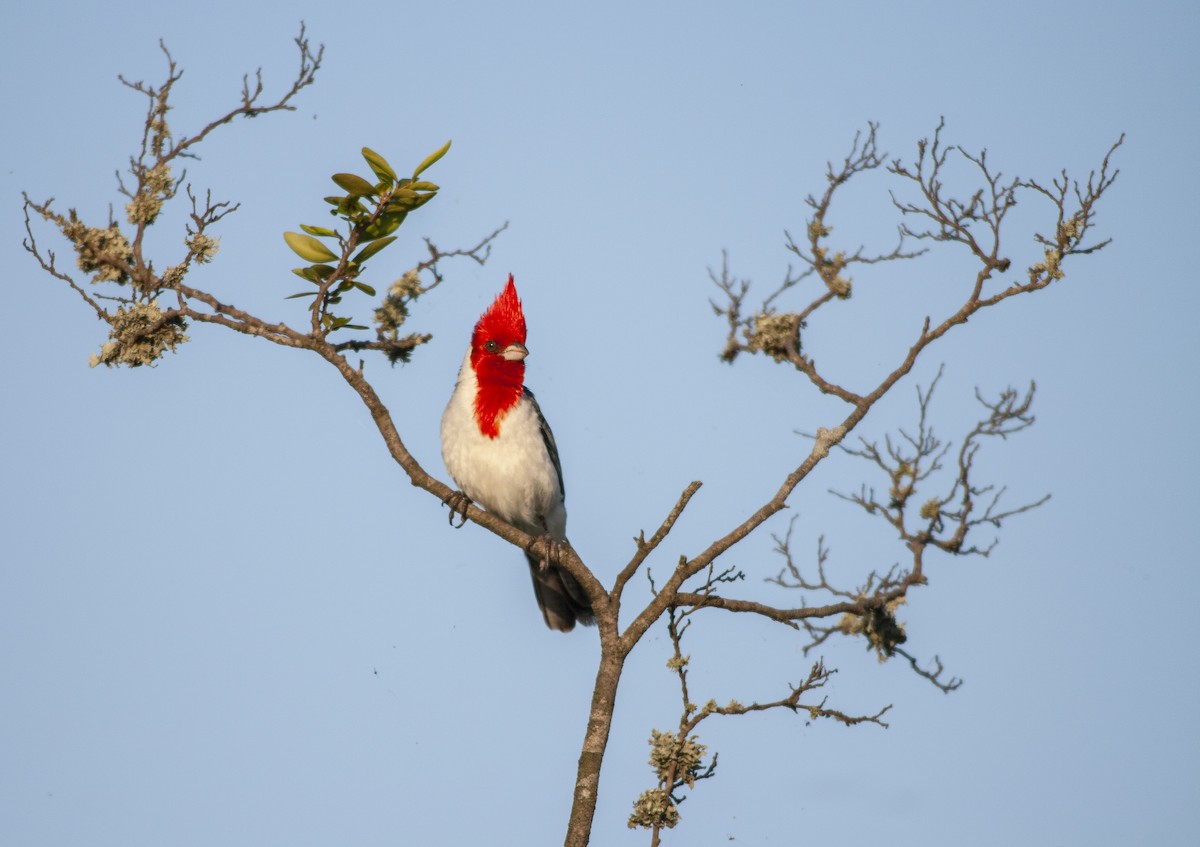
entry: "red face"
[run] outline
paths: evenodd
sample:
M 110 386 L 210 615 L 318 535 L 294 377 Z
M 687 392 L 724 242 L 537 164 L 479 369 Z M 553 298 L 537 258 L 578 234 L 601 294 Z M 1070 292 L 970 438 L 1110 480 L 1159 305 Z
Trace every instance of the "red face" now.
M 512 344 L 524 344 L 526 337 L 526 324 L 521 305 L 517 294 L 511 273 L 504 289 L 480 318 L 475 327 L 472 339 L 472 350 L 477 353 L 499 353 Z
M 521 398 L 524 374 L 524 359 L 528 352 L 524 344 L 526 336 L 526 323 L 511 274 L 505 288 L 476 324 L 471 341 L 471 361 L 479 386 L 476 398 L 476 416 L 482 433 L 492 438 L 498 437 L 501 419 Z

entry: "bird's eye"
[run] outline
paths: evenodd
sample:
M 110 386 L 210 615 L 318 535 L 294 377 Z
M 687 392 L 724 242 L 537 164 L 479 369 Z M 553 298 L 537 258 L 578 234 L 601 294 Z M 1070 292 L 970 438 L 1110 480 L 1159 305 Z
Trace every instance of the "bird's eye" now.
M 495 353 L 499 351 L 500 347 L 497 341 L 493 340 L 488 340 L 484 346 L 487 351 L 491 353 Z

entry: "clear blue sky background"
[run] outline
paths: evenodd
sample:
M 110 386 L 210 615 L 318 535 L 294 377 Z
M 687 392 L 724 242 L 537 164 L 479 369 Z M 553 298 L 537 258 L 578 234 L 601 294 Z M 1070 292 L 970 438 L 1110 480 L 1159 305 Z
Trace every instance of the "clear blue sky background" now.
M 413 318 L 435 340 L 407 367 L 366 366 L 415 456 L 440 475 L 437 425 L 473 321 L 513 271 L 530 321 L 529 375 L 563 449 L 573 543 L 606 583 L 692 478 L 706 485 L 652 568 L 661 573 L 761 504 L 808 448 L 795 433 L 834 423 L 841 409 L 796 375 L 759 358 L 721 365 L 722 325 L 710 313 L 707 271 L 728 247 L 734 271 L 765 290 L 786 270 L 783 229 L 803 230 L 805 198 L 867 120 L 880 120 L 886 150 L 908 158 L 944 114 L 949 139 L 988 153 L 1003 171 L 1050 180 L 1062 166 L 1084 175 L 1123 131 L 1119 182 L 1101 206 L 1098 232 L 1114 245 L 1068 265 L 1065 283 L 979 317 L 938 346 L 859 430 L 872 438 L 913 418 L 915 385 L 947 366 L 934 409 L 942 434 L 956 439 L 973 418 L 972 391 L 1038 380 L 1037 427 L 985 450 L 979 466 L 1017 502 L 1053 492 L 1049 505 L 1007 525 L 991 559 L 931 561 L 931 583 L 903 610 L 914 653 L 941 656 L 966 685 L 946 697 L 896 662 L 881 666 L 854 641 L 829 642 L 830 706 L 865 713 L 892 702 L 891 729 L 842 727 L 779 714 L 705 723 L 700 739 L 722 755 L 717 777 L 698 786 L 668 844 L 1185 845 L 1200 843 L 1197 598 L 1197 281 L 1194 267 L 1200 18 L 1192 3 L 610 3 L 582 6 L 478 3 L 18 4 L 7 10 L 0 45 L 6 127 L 0 176 L 0 249 L 7 285 L 0 468 L 0 843 L 14 845 L 553 844 L 562 840 L 598 650 L 594 633 L 550 634 L 537 615 L 521 555 L 478 528 L 449 531 L 443 508 L 405 483 L 357 400 L 318 359 L 205 327 L 156 370 L 88 370 L 105 332 L 71 292 L 45 277 L 21 250 L 20 190 L 101 222 L 137 136 L 144 104 L 115 78 L 162 79 L 161 36 L 185 70 L 171 117 L 177 132 L 192 131 L 236 101 L 242 73 L 261 65 L 270 92 L 290 80 L 298 19 L 327 47 L 325 67 L 294 113 L 237 124 L 212 137 L 188 178 L 243 207 L 220 226 L 221 255 L 192 279 L 229 301 L 290 324 L 303 319 L 282 231 L 323 220 L 329 173 L 360 167 L 364 144 L 409 167 L 449 137 L 455 148 L 429 175 L 445 188 L 371 269 L 384 284 L 422 256 L 421 234 L 458 248 L 510 220 L 486 268 L 463 262 Z M 857 276 L 855 297 L 813 326 L 805 341 L 831 375 L 861 388 L 895 362 L 928 312 L 939 314 L 963 296 L 970 267 L 954 254 Z M 604 771 L 594 844 L 646 844 L 624 825 L 632 800 L 651 783 L 645 738 L 679 719 L 665 636 L 655 630 L 629 663 Z M 710 614 L 690 635 L 695 699 L 773 700 L 810 666 L 784 628 Z M 826 492 L 882 482 L 844 455 L 828 462 L 794 496 L 795 542 L 809 556 L 824 533 L 833 575 L 849 584 L 905 555 L 890 534 Z M 831 219 L 847 245 L 890 250 L 895 222 L 882 173 L 853 187 Z M 779 569 L 765 533 L 728 556 L 748 574 L 742 595 L 795 604 L 761 580 Z M 1022 204 L 1008 243 L 1017 262 L 1033 258 L 1036 203 Z M 183 225 L 177 208 L 155 242 L 168 265 Z

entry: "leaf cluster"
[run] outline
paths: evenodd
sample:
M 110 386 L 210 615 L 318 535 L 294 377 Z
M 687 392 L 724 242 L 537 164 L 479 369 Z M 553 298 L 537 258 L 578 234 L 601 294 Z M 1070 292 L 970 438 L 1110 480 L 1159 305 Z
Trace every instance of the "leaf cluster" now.
M 301 232 L 284 232 L 284 239 L 293 252 L 310 264 L 292 271 L 315 287 L 293 294 L 289 298 L 309 298 L 314 332 L 326 334 L 342 329 L 365 330 L 366 326 L 352 323 L 352 317 L 335 315 L 333 307 L 341 304 L 343 296 L 357 290 L 371 297 L 376 297 L 376 289 L 360 279 L 368 261 L 392 244 L 397 238 L 393 233 L 404 223 L 409 213 L 423 206 L 436 196 L 440 187 L 419 177 L 447 153 L 452 143 L 448 141 L 427 157 L 415 168 L 411 177 L 401 178 L 382 155 L 365 146 L 361 152 L 374 178 L 370 179 L 353 173 L 334 173 L 330 179 L 346 193 L 324 197 L 325 202 L 331 206 L 330 213 L 345 226 L 339 229 L 304 224 L 300 225 Z

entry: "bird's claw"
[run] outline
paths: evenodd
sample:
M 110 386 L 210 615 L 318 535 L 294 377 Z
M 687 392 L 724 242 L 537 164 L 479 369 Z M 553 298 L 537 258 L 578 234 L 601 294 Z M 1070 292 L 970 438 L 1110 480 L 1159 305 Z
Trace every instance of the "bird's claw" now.
M 539 559 L 539 571 L 544 574 L 549 568 L 551 564 L 561 561 L 564 555 L 564 542 L 558 540 L 547 533 L 536 538 L 529 548 L 532 555 L 537 555 L 534 551 L 540 546 L 544 553 Z
M 454 491 L 443 500 L 443 504 L 448 506 L 450 511 L 448 518 L 450 526 L 457 528 L 461 528 L 465 523 L 467 519 L 467 508 L 473 504 L 471 500 L 463 491 Z M 462 516 L 460 521 L 456 526 L 455 521 L 456 514 Z

